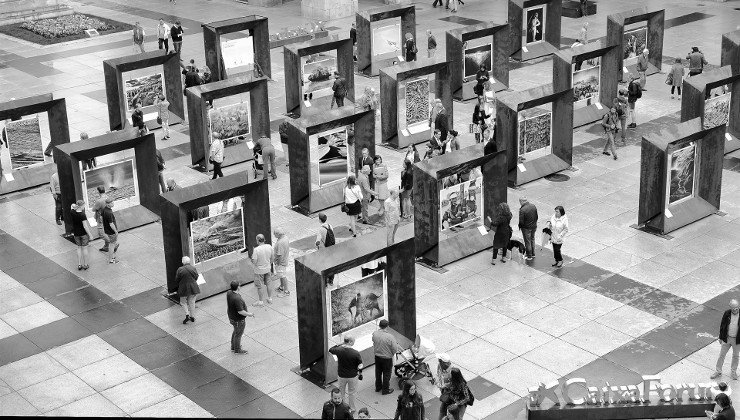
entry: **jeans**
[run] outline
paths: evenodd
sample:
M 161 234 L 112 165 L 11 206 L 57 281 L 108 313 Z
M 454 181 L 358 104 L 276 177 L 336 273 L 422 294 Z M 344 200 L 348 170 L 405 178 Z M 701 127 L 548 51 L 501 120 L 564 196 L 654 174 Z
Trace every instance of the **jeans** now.
M 552 245 L 553 245 L 553 249 L 554 257 L 556 262 L 560 262 L 563 261 L 562 255 L 561 253 L 562 243 L 558 244 L 553 242 Z
M 336 103 L 337 105 L 337 107 L 343 107 L 344 105 L 344 96 L 339 96 L 335 95 L 334 94 L 332 103 L 330 107 L 333 108 L 333 104 Z
M 194 317 L 195 303 L 196 299 L 196 295 L 191 295 L 187 296 L 180 296 L 180 304 L 185 310 L 186 315 L 191 316 L 189 317 Z
M 241 339 L 243 335 L 245 328 L 246 323 L 244 319 L 238 321 L 230 319 L 230 323 L 234 328 L 231 339 L 231 351 L 242 351 L 241 344 Z
M 168 46 L 168 39 L 166 38 L 158 38 L 158 49 L 163 49 L 163 45 L 164 47 L 165 52 L 167 52 L 169 47 Z
M 535 229 L 527 229 L 523 228 L 521 229 L 523 236 L 524 243 L 526 254 L 526 256 L 531 257 L 535 257 L 534 247 L 534 243 Z
M 221 162 L 212 162 L 213 168 L 213 174 L 212 179 L 216 179 L 218 176 L 222 177 L 224 176 L 221 170 Z
M 614 140 L 614 135 L 615 133 L 610 130 L 606 132 L 607 138 L 606 142 L 603 149 L 603 152 L 606 152 L 608 147 L 609 149 L 610 147 L 612 155 L 615 157 L 617 156 L 615 149 Z
M 140 51 L 140 53 L 144 53 L 145 51 L 144 45 L 143 43 L 139 44 L 138 43 L 134 43 L 134 49 L 136 50 L 137 46 Z
M 178 54 L 180 54 L 181 49 L 182 41 L 173 41 L 173 47 L 174 51 Z
M 629 113 L 631 117 L 631 122 L 636 125 L 637 124 L 636 117 L 636 102 L 630 102 L 628 107 Z
M 387 358 L 375 356 L 375 388 L 376 392 L 381 391 L 385 392 L 389 391 L 390 387 L 390 379 L 393 362 L 393 358 Z
M 433 49 L 428 49 L 428 58 L 434 58 L 436 55 L 436 48 L 431 48 Z
M 263 150 L 263 179 L 268 179 L 268 172 L 266 167 L 269 161 L 270 173 L 273 179 L 277 178 L 275 162 L 275 151 L 273 147 L 265 147 Z
M 740 345 L 736 344 L 731 344 L 727 342 L 721 342 L 721 350 L 717 361 L 716 370 L 717 372 L 721 372 L 723 363 L 727 353 L 731 347 L 733 352 L 732 356 L 731 367 L 731 372 L 736 372 L 738 366 L 738 362 L 740 358 Z M 732 337 L 728 337 L 728 342 L 735 339 Z
M 345 378 L 339 377 L 337 383 L 337 387 L 342 393 L 344 402 L 348 401 L 351 409 L 353 412 L 355 409 L 355 396 L 358 384 L 358 377 L 356 376 L 352 378 Z
M 61 200 L 61 194 L 57 193 L 54 194 L 55 206 L 55 217 L 56 221 L 62 221 L 63 219 L 63 214 Z

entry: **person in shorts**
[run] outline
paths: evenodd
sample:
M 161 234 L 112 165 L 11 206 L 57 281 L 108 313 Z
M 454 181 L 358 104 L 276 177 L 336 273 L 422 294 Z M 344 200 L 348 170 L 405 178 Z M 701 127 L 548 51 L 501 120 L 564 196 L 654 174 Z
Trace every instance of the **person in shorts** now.
M 106 241 L 109 245 L 108 247 L 109 263 L 114 264 L 119 262 L 116 257 L 116 253 L 120 244 L 117 243 L 118 231 L 116 223 L 116 219 L 112 209 L 114 201 L 112 197 L 107 197 L 105 201 L 106 205 L 102 211 L 101 218 L 102 218 L 103 236 Z
M 273 257 L 276 277 L 280 280 L 280 284 L 276 290 L 278 297 L 286 297 L 290 295 L 286 274 L 289 261 L 290 247 L 289 239 L 282 228 L 275 228 L 274 233 L 277 240 L 273 248 Z
M 94 203 L 92 208 L 97 226 L 98 236 L 103 239 L 104 243 L 103 247 L 99 249 L 100 252 L 107 253 L 109 250 L 109 242 L 107 238 L 104 233 L 103 225 L 102 220 L 102 213 L 106 206 L 106 201 L 108 197 L 104 186 L 100 185 L 97 188 L 97 190 L 99 195 L 97 200 Z
M 90 226 L 85 213 L 85 204 L 84 200 L 78 200 L 72 207 L 71 215 L 74 241 L 77 246 L 78 270 L 86 270 L 90 267 L 87 263 L 89 258 L 88 251 L 88 246 L 91 235 L 92 236 Z
M 254 306 L 264 306 L 263 298 L 264 294 L 263 289 L 263 285 L 267 290 L 267 300 L 268 304 L 272 304 L 271 292 L 269 286 L 270 275 L 272 270 L 273 256 L 273 249 L 271 245 L 265 243 L 265 236 L 259 233 L 256 238 L 257 245 L 252 252 L 251 260 L 254 266 L 254 283 L 258 293 L 259 300 Z

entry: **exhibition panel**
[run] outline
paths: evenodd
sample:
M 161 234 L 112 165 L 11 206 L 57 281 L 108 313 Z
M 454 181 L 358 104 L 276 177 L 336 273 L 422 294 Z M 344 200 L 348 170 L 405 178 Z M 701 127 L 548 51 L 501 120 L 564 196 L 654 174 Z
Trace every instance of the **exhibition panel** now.
M 192 263 L 206 281 L 199 285 L 201 292 L 198 296 L 199 300 L 228 290 L 231 281 L 236 280 L 242 284 L 251 283 L 253 276 L 253 265 L 249 261 L 258 233 L 265 236 L 267 244 L 271 242 L 271 223 L 268 185 L 266 180 L 249 182 L 247 173 L 241 172 L 179 189 L 162 194 L 160 201 L 167 280 L 167 293 L 176 298 L 178 286 L 175 274 L 183 256 L 189 256 Z M 245 248 L 249 254 L 240 253 Z
M 720 204 L 725 128 L 721 125 L 710 128 L 704 128 L 701 118 L 695 118 L 642 138 L 642 143 L 638 227 L 656 231 L 663 235 L 717 212 Z
M 438 156 L 415 164 L 413 173 L 414 187 L 413 201 L 416 254 L 434 266 L 442 266 L 491 247 L 493 234 L 486 232 L 487 218 L 495 219 L 499 204 L 507 201 L 507 161 L 506 151 L 502 150 L 494 154 L 484 155 L 484 144 L 477 144 L 454 152 Z
M 210 171 L 212 165 L 207 158 L 213 138 L 217 137 L 224 141 L 224 159 L 222 166 L 229 166 L 253 159 L 252 141 L 262 137 L 270 137 L 270 126 L 269 107 L 264 106 L 268 101 L 267 77 L 256 77 L 251 74 L 247 74 L 220 81 L 188 88 L 185 92 L 188 100 L 188 111 L 191 161 L 193 165 L 200 165 L 206 172 Z
M 242 17 L 202 24 L 206 64 L 211 70 L 211 76 L 213 81 L 225 80 L 236 75 L 242 75 L 247 72 L 255 70 L 259 76 L 271 77 L 271 66 L 268 21 L 266 17 L 255 15 L 250 15 Z
M 352 40 L 348 38 L 342 39 L 324 38 L 284 47 L 284 59 L 286 106 L 286 112 L 299 116 L 308 111 L 333 107 L 334 103 L 334 92 L 332 88 L 335 80 L 334 72 L 337 72 L 345 80 L 347 105 L 353 105 L 355 98 L 353 49 Z
M 55 147 L 70 142 L 65 98 L 53 99 L 52 94 L 46 94 L 0 103 L 0 165 L 3 169 L 3 178 L 0 184 L 0 195 L 29 188 L 48 183 L 54 170 L 53 159 L 45 154 L 45 150 L 57 157 Z
M 484 85 L 484 91 L 490 91 L 497 92 L 508 89 L 509 79 L 509 25 L 487 22 L 446 31 L 446 60 L 451 63 L 451 88 L 454 99 L 459 100 L 473 99 L 477 96 L 474 90 L 476 83 L 476 77 L 481 65 L 485 67 L 489 77 L 488 83 Z
M 375 118 L 373 110 L 356 112 L 354 107 L 346 107 L 317 114 L 313 114 L 294 120 L 288 120 L 288 137 L 290 184 L 291 205 L 299 211 L 310 214 L 339 204 L 344 202 L 343 192 L 348 174 L 356 174 L 354 162 L 362 161 L 362 148 L 367 148 L 370 156 L 375 156 Z
M 508 0 L 509 42 L 509 55 L 517 61 L 526 61 L 556 53 L 560 49 L 561 33 L 562 0 Z
M 663 56 L 663 41 L 665 25 L 665 9 L 656 10 L 643 7 L 607 16 L 607 28 L 606 45 L 620 45 L 621 47 L 611 51 L 604 55 L 602 63 L 605 67 L 617 69 L 619 80 L 626 80 L 629 74 L 637 75 L 637 62 L 644 49 L 649 49 L 647 70 L 644 75 L 648 76 L 660 72 Z
M 92 206 L 99 197 L 98 187 L 102 185 L 107 196 L 113 198 L 115 205 L 113 209 L 119 232 L 148 224 L 159 220 L 159 186 L 156 156 L 155 136 L 151 133 L 139 137 L 137 130 L 130 128 L 78 141 L 57 146 L 58 154 L 56 161 L 58 171 L 65 230 L 68 234 L 73 231 L 71 212 L 71 205 L 78 200 L 85 200 L 89 218 L 92 214 Z M 94 166 L 89 165 L 90 161 L 96 162 Z
M 418 40 L 416 36 L 416 21 L 415 6 L 397 5 L 391 5 L 367 10 L 356 14 L 357 44 L 357 59 L 358 71 L 369 76 L 377 76 L 382 68 L 404 62 L 405 58 L 405 50 L 404 46 L 406 34 L 410 34 L 418 45 Z
M 385 232 L 377 231 L 357 239 L 342 242 L 341 246 L 325 248 L 295 259 L 300 367 L 316 374 L 327 384 L 337 380 L 337 363 L 329 352 L 329 348 L 342 342 L 342 336 L 351 336 L 356 339 L 354 348 L 361 353 L 363 364 L 366 368 L 374 363 L 374 355 L 371 337 L 381 319 L 389 322 L 388 330 L 396 339 L 402 348 L 408 348 L 416 339 L 416 302 L 414 232 L 409 224 L 397 231 L 395 243 L 387 247 Z M 372 264 L 373 269 L 360 268 Z
M 574 47 L 569 51 L 563 51 L 564 56 L 570 59 L 573 68 L 572 81 L 574 106 L 573 127 L 579 127 L 599 120 L 608 112 L 613 103 L 613 99 L 617 97 L 618 83 L 619 82 L 617 68 L 602 65 L 602 57 L 611 51 L 619 49 L 619 45 L 606 45 L 605 40 L 601 39 L 596 41 Z
M 451 71 L 450 62 L 439 59 L 419 59 L 419 60 L 385 68 L 380 71 L 380 96 L 382 112 L 381 117 L 381 138 L 383 143 L 397 149 L 428 141 L 433 134 L 432 107 L 435 101 L 440 100 L 448 119 L 448 126 L 453 127 L 453 102 L 451 84 Z
M 118 130 L 131 125 L 131 116 L 135 103 L 141 103 L 145 122 L 149 129 L 155 129 L 161 125 L 157 122 L 158 113 L 155 109 L 154 105 L 159 96 L 163 94 L 170 103 L 169 110 L 169 125 L 177 124 L 184 120 L 183 90 L 180 67 L 179 56 L 175 54 L 168 54 L 161 50 L 156 50 L 148 52 L 116 58 L 103 61 L 110 130 Z

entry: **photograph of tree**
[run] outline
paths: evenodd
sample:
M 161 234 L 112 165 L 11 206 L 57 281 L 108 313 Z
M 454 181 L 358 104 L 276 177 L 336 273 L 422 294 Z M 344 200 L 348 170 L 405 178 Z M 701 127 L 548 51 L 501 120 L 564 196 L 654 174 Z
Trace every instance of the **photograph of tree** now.
M 38 116 L 33 118 L 24 119 L 8 122 L 4 129 L 5 131 L 3 136 L 6 142 L 11 164 L 13 170 L 45 162 L 44 157 L 40 125 Z
M 317 91 L 322 91 L 326 90 L 326 93 L 331 92 L 331 88 L 335 79 L 333 75 L 337 68 L 337 63 L 335 57 L 323 54 L 317 54 L 305 57 L 301 57 L 303 64 L 303 94 L 312 93 L 315 95 Z
M 239 251 L 245 247 L 245 236 L 242 211 L 241 207 L 234 210 L 195 220 L 190 223 L 190 232 L 191 250 L 194 264 L 199 264 L 227 254 Z
M 482 178 L 474 178 L 463 182 L 440 189 L 440 228 L 443 233 L 451 228 L 462 225 L 468 222 L 480 220 L 483 212 Z
M 574 72 L 572 77 L 574 95 L 573 96 L 574 102 L 585 101 L 593 97 L 598 97 L 599 93 L 600 75 L 600 66 L 596 66 Z
M 329 325 L 331 325 L 331 336 L 334 337 L 385 316 L 387 305 L 387 289 L 385 275 L 385 271 L 379 271 L 356 281 L 329 291 L 330 313 Z
M 127 208 L 139 204 L 138 197 L 138 188 L 134 159 L 127 159 L 106 165 L 83 171 L 83 178 L 84 186 L 83 191 L 88 208 L 91 209 L 99 197 L 97 187 L 102 185 L 105 189 L 105 194 L 114 200 L 117 209 Z
M 160 95 L 164 93 L 164 78 L 162 73 L 145 76 L 124 81 L 124 91 L 126 98 L 126 108 L 127 114 L 134 110 L 134 102 L 140 102 L 143 107 L 152 106 Z
M 723 124 L 727 124 L 729 120 L 731 93 L 728 93 L 708 99 L 705 102 L 703 126 L 706 129 L 712 128 Z
M 637 60 L 637 56 L 647 47 L 647 36 L 648 30 L 647 26 L 642 26 L 637 28 L 629 30 L 625 30 L 623 36 L 623 43 L 622 41 L 623 51 L 624 65 L 636 64 Z
M 689 145 L 674 151 L 670 155 L 669 183 L 670 187 L 669 192 L 669 205 L 686 198 L 693 196 L 695 180 L 696 152 L 696 146 L 692 141 Z
M 544 114 L 519 121 L 519 142 L 518 155 L 520 156 L 524 154 L 539 150 L 550 146 L 552 133 L 551 134 L 552 113 L 549 112 Z
M 215 138 L 219 138 L 223 140 L 225 146 L 234 145 L 245 141 L 245 136 L 250 133 L 250 121 L 249 106 L 248 102 L 242 102 L 217 108 L 213 108 L 208 111 L 208 115 L 211 141 Z
M 464 54 L 464 65 L 465 77 L 475 76 L 481 65 L 485 66 L 486 70 L 490 71 L 492 67 L 492 44 L 487 44 L 482 46 L 468 49 L 465 49 Z
M 371 42 L 373 56 L 386 55 L 384 54 L 397 55 L 401 55 L 402 43 L 400 23 L 393 24 L 381 27 L 373 28 L 372 33 L 372 44 Z
M 529 44 L 539 42 L 543 40 L 545 27 L 545 5 L 541 6 L 533 7 L 526 10 L 526 18 L 524 23 L 525 29 L 526 44 Z
M 254 66 L 254 51 L 253 38 L 250 36 L 234 39 L 221 39 L 221 53 L 224 69 L 226 69 L 228 75 L 233 75 L 246 72 L 252 70 Z
M 318 153 L 318 181 L 320 187 L 331 183 L 345 181 L 349 171 L 347 153 L 347 135 L 346 128 L 340 128 L 342 129 L 326 132 L 318 135 L 317 139 Z
M 409 126 L 416 123 L 428 121 L 430 113 L 430 85 L 429 78 L 427 77 L 406 82 L 405 90 L 406 110 L 406 125 Z

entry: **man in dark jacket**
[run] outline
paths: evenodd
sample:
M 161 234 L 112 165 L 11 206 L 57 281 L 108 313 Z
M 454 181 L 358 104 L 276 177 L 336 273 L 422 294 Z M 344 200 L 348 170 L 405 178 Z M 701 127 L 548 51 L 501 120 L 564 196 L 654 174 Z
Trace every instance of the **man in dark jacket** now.
M 178 19 L 170 29 L 170 35 L 173 42 L 173 48 L 175 52 L 179 55 L 181 51 L 183 28 L 181 27 L 181 23 Z
M 440 140 L 443 144 L 446 141 L 449 129 L 448 118 L 446 113 L 446 109 L 442 106 L 439 111 L 435 118 L 434 125 L 434 129 L 440 131 Z
M 636 119 L 636 101 L 641 98 L 642 94 L 642 90 L 636 76 L 632 75 L 630 77 L 630 82 L 628 86 L 628 99 L 627 97 L 629 111 L 631 115 L 632 122 L 627 126 L 630 128 L 637 128 Z
M 353 420 L 353 418 L 350 407 L 342 401 L 342 392 L 336 387 L 331 390 L 331 399 L 324 404 L 322 411 L 321 420 L 333 420 L 338 419 Z
M 689 60 L 689 77 L 700 74 L 703 72 L 704 65 L 708 64 L 702 52 L 700 52 L 698 47 L 692 47 L 692 52 L 687 55 L 686 59 Z
M 330 348 L 329 352 L 336 357 L 338 365 L 337 371 L 338 379 L 337 385 L 341 393 L 346 393 L 351 410 L 355 412 L 355 395 L 357 390 L 359 378 L 363 367 L 361 354 L 357 350 L 353 348 L 355 341 L 353 337 L 345 336 L 343 344 L 337 345 Z M 358 315 L 357 311 L 354 316 Z
M 536 207 L 531 203 L 528 202 L 527 198 L 521 197 L 519 200 L 521 206 L 519 213 L 519 221 L 518 226 L 522 232 L 526 253 L 525 260 L 531 260 L 535 257 L 534 248 L 534 244 L 535 242 L 534 237 L 537 227 L 538 215 Z
M 716 366 L 716 371 L 709 377 L 713 379 L 721 376 L 722 368 L 726 355 L 731 347 L 733 352 L 731 366 L 731 377 L 734 381 L 738 378 L 737 374 L 738 362 L 740 358 L 740 346 L 738 346 L 737 336 L 740 329 L 740 305 L 736 299 L 732 299 L 729 304 L 729 309 L 724 312 L 721 321 L 719 333 L 719 341 L 721 345 L 721 349 Z
M 183 94 L 188 87 L 196 86 L 201 84 L 201 79 L 199 75 L 193 59 L 191 58 L 189 66 L 183 66 L 181 63 L 181 67 L 183 67 L 182 73 L 185 77 L 184 85 L 184 89 Z
M 347 84 L 345 79 L 341 77 L 339 73 L 335 71 L 334 74 L 335 79 L 334 83 L 332 87 L 333 92 L 333 99 L 330 108 L 333 108 L 334 102 L 336 102 L 337 106 L 340 107 L 344 106 L 344 99 L 347 94 Z

